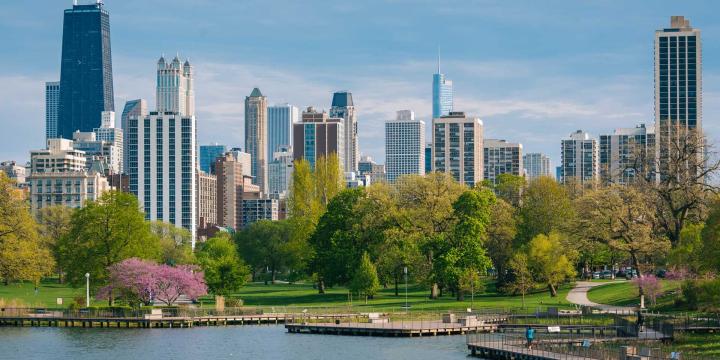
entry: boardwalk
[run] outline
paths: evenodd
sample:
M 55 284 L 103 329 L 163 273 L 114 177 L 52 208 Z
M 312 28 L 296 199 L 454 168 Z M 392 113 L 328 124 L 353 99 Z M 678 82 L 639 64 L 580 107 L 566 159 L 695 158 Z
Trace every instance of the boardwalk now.
M 497 324 L 479 324 L 471 326 L 467 326 L 457 323 L 444 323 L 440 320 L 436 321 L 396 321 L 385 323 L 312 323 L 290 324 L 284 325 L 289 333 L 328 334 L 335 335 L 368 336 L 405 337 L 414 337 L 463 334 L 475 332 L 493 332 L 497 330 Z
M 561 359 L 574 360 L 588 359 L 585 357 L 575 356 L 536 349 L 528 349 L 523 343 L 519 341 L 511 343 L 509 342 L 499 341 L 495 342 L 469 343 L 467 348 L 471 351 L 471 356 L 478 357 L 485 359 L 512 359 L 543 360 L 548 359 L 559 360 Z

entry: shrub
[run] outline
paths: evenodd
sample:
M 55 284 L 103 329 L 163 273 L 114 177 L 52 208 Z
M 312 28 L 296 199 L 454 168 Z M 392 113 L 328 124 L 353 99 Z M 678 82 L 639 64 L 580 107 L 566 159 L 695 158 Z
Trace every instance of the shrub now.
M 720 279 L 702 279 L 700 280 L 689 280 L 684 282 L 682 286 L 682 291 L 684 300 L 691 309 L 705 311 L 715 311 L 720 310 Z
M 644 275 L 640 277 L 632 279 L 632 283 L 638 288 L 638 291 L 643 293 L 649 298 L 653 305 L 655 306 L 658 295 L 661 293 L 662 287 L 658 279 L 653 275 Z
M 226 298 L 225 301 L 225 306 L 230 308 L 234 308 L 243 306 L 244 303 L 242 299 L 238 298 Z

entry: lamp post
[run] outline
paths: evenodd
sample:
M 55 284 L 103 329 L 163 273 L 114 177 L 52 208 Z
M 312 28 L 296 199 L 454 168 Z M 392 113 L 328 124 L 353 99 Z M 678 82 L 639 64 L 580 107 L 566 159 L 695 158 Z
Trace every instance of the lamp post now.
M 85 274 L 86 280 L 86 307 L 90 308 L 90 292 L 89 288 L 90 278 L 90 274 L 88 273 Z
M 404 270 L 405 284 L 405 308 L 407 312 L 409 310 L 408 301 L 408 268 L 406 267 L 404 267 L 403 272 Z

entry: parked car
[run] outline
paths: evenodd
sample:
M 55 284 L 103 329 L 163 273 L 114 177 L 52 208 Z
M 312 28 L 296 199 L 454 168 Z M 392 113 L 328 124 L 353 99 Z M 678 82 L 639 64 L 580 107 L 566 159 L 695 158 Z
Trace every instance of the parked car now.
M 593 272 L 593 279 L 600 279 L 601 277 L 601 273 L 597 271 L 595 272 Z
M 623 269 L 621 269 L 617 271 L 615 275 L 617 279 L 618 278 L 625 278 L 626 276 L 625 270 Z
M 602 270 L 602 275 L 601 275 L 603 279 L 614 279 L 613 272 L 610 270 L 604 270 L 603 272 Z
M 657 269 L 656 276 L 659 278 L 665 278 L 667 274 L 667 270 L 665 269 L 659 269 L 658 271 Z

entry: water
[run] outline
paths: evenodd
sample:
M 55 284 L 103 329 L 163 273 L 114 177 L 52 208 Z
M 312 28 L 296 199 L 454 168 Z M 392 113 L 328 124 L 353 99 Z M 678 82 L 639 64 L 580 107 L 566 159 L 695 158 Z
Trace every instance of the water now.
M 282 326 L 229 326 L 225 327 L 197 327 L 190 329 L 113 329 L 53 328 L 0 328 L 0 359 L 44 359 L 101 359 L 105 360 L 124 359 L 171 359 L 175 360 L 190 359 L 329 359 L 358 360 L 380 359 L 409 360 L 430 359 L 434 360 L 467 359 L 466 336 L 446 336 L 415 338 L 394 338 L 296 334 L 288 334 Z

